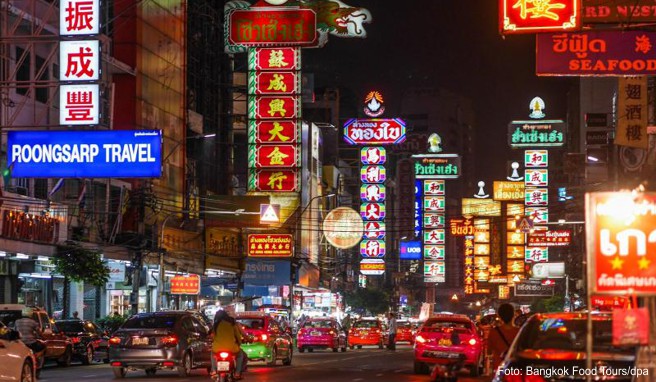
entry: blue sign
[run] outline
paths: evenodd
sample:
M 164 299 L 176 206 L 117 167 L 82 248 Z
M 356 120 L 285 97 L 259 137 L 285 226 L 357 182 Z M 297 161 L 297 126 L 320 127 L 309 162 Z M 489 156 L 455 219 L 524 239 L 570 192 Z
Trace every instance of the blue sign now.
M 421 233 L 423 228 L 423 180 L 415 180 L 415 194 L 414 217 L 414 234 L 415 238 L 421 237 Z
M 289 260 L 270 260 L 248 259 L 245 266 L 245 270 L 242 275 L 242 279 L 245 284 L 265 286 L 274 285 L 289 285 L 291 281 L 291 264 Z
M 400 241 L 400 248 L 399 253 L 400 259 L 405 260 L 418 260 L 422 259 L 422 243 L 419 241 Z
M 159 130 L 87 130 L 83 131 L 9 131 L 7 144 L 8 162 L 12 177 L 45 178 L 112 178 L 161 177 L 161 166 L 162 136 Z

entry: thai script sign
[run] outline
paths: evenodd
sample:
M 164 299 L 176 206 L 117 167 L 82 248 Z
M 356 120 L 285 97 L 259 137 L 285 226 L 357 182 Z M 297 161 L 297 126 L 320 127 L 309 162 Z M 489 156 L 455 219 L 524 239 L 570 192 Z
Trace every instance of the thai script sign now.
M 12 176 L 19 177 L 99 178 L 118 177 L 122 178 L 135 177 L 159 177 L 161 173 L 161 132 L 157 130 L 113 130 L 109 131 L 8 131 L 7 145 L 8 157 L 7 162 L 12 168 Z
M 633 23 L 656 22 L 656 0 L 641 0 L 638 4 L 633 0 L 614 0 L 610 2 L 607 0 L 582 0 L 581 16 L 582 22 L 586 24 L 601 23 L 605 23 L 624 24 Z
M 293 250 L 293 239 L 291 234 L 248 234 L 248 247 L 247 252 L 249 257 L 291 257 Z
M 451 179 L 458 178 L 461 174 L 461 158 L 456 154 L 426 154 L 424 155 L 413 155 L 412 158 L 415 159 L 415 179 Z
M 501 216 L 501 203 L 497 201 L 490 199 L 464 198 L 462 200 L 462 216 Z
M 229 9 L 226 5 L 226 13 L 227 45 L 246 46 L 307 46 L 316 45 L 317 41 L 316 20 L 316 15 L 314 11 L 308 9 L 275 7 L 261 7 L 250 9 Z
M 200 293 L 200 275 L 189 275 L 187 276 L 174 276 L 170 281 L 170 293 L 175 294 L 196 295 Z
M 501 34 L 530 33 L 565 30 L 574 30 L 580 28 L 580 0 L 543 0 L 539 1 L 529 0 L 499 0 L 500 11 L 499 13 Z
M 493 199 L 500 201 L 524 201 L 524 191 L 525 187 L 523 183 L 519 182 L 494 181 L 493 186 Z
M 654 44 L 656 40 L 656 32 L 640 31 L 597 31 L 593 32 L 551 34 L 538 34 L 536 45 L 537 56 L 536 61 L 536 74 L 543 75 L 597 76 L 604 75 L 656 75 L 656 58 Z
M 540 120 L 538 121 L 514 121 L 509 124 L 508 129 L 509 146 L 513 147 L 537 147 L 562 146 L 565 142 L 565 132 L 567 125 L 563 120 Z
M 540 283 L 523 282 L 521 283 L 516 283 L 514 287 L 515 291 L 514 296 L 553 296 L 554 292 L 553 286 L 543 285 Z
M 536 246 L 537 247 L 568 246 L 571 241 L 571 230 L 561 230 L 539 231 L 536 230 L 528 234 L 528 240 L 527 245 L 530 247 Z
M 450 234 L 454 236 L 468 236 L 474 234 L 474 227 L 472 219 L 466 219 L 450 219 L 449 222 Z
M 347 143 L 353 145 L 361 145 L 378 144 L 383 145 L 400 143 L 404 141 L 406 136 L 406 126 L 403 120 L 397 118 L 395 119 L 351 119 L 346 122 L 344 126 L 344 138 Z
M 362 259 L 360 262 L 360 273 L 364 275 L 383 275 L 385 272 L 385 260 L 381 259 Z
M 656 193 L 638 193 L 622 192 L 610 193 L 586 193 L 586 231 L 588 267 L 589 293 L 634 293 L 640 295 L 653 295 L 656 291 L 656 262 L 653 257 L 656 248 Z

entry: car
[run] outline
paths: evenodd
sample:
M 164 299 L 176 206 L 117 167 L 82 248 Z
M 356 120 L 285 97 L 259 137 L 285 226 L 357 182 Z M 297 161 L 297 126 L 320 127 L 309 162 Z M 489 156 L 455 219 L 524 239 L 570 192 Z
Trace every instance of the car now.
M 242 344 L 241 348 L 248 355 L 248 360 L 255 361 L 265 361 L 268 366 L 274 366 L 278 360 L 282 360 L 282 365 L 291 365 L 293 356 L 293 341 L 290 330 L 284 330 L 273 316 L 267 313 L 250 311 L 252 312 L 241 312 L 236 314 L 236 320 L 241 326 L 247 335 L 251 336 L 252 342 Z
M 205 324 L 199 320 L 194 313 L 185 311 L 162 311 L 136 314 L 127 319 L 112 336 L 109 340 L 109 361 L 116 378 L 124 378 L 129 370 L 144 370 L 147 376 L 154 376 L 159 369 L 177 370 L 179 377 L 187 377 L 194 368 L 205 368 L 209 370 L 211 366 L 211 343 L 210 334 Z
M 348 344 L 346 335 L 340 324 L 333 318 L 312 318 L 305 321 L 302 327 L 298 329 L 297 338 L 297 345 L 299 352 L 303 353 L 307 349 L 310 353 L 315 349 L 321 349 L 330 348 L 334 352 L 340 351 L 345 352 Z
M 476 377 L 483 373 L 484 363 L 483 341 L 473 321 L 467 315 L 451 314 L 440 314 L 429 317 L 416 333 L 414 348 L 414 371 L 418 374 L 429 373 L 429 366 L 438 364 L 445 365 L 451 364 L 456 360 L 464 357 L 463 366 L 469 367 L 471 376 Z
M 411 322 L 404 320 L 398 320 L 397 323 L 397 331 L 395 339 L 395 343 L 403 342 L 407 342 L 412 345 L 414 343 L 415 331 Z
M 376 318 L 362 318 L 355 321 L 352 325 L 348 335 L 348 343 L 351 349 L 357 346 L 358 350 L 365 346 L 378 346 L 381 350 L 385 346 L 387 341 L 386 328 L 382 321 Z
M 73 346 L 73 357 L 76 358 L 86 365 L 91 364 L 94 360 L 98 360 L 109 363 L 108 352 L 108 338 L 106 333 L 99 328 L 92 322 L 88 320 L 72 319 L 60 320 L 54 321 L 58 329 L 71 339 Z
M 524 375 L 529 367 L 533 370 L 568 370 L 570 374 L 566 379 L 574 381 L 584 381 L 586 377 L 586 345 L 588 313 L 584 312 L 574 313 L 538 313 L 531 316 L 520 330 L 507 352 L 493 378 L 495 382 L 509 381 L 511 373 L 514 381 L 524 380 Z M 594 335 L 592 365 L 599 374 L 603 371 L 629 371 L 634 370 L 636 358 L 636 346 L 617 347 L 613 345 L 612 313 L 592 313 L 592 327 Z M 632 381 L 633 375 L 612 374 L 606 378 L 602 375 L 592 378 L 596 380 L 605 379 L 616 381 Z M 533 376 L 535 381 L 552 379 L 545 374 L 544 377 Z
M 35 382 L 37 373 L 37 361 L 33 353 L 20 339 L 20 334 L 15 330 L 9 328 L 4 324 L 0 322 L 0 381 L 7 381 Z
M 65 367 L 70 366 L 72 360 L 73 350 L 73 343 L 64 333 L 60 332 L 55 324 L 53 324 L 48 314 L 43 308 L 26 306 L 22 304 L 0 304 L 0 322 L 6 325 L 10 328 L 14 328 L 14 322 L 23 317 L 23 311 L 31 311 L 31 317 L 38 323 L 41 333 L 41 338 L 44 342 L 46 347 L 45 356 L 45 360 L 55 360 L 59 366 Z

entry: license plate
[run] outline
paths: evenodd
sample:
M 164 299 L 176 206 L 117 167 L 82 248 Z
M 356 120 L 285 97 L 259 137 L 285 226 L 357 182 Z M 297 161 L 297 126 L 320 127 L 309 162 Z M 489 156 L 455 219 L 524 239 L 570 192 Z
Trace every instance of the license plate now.
M 135 345 L 147 345 L 149 344 L 149 340 L 148 337 L 133 337 L 132 340 L 132 344 Z
M 217 362 L 217 371 L 229 371 L 230 367 L 230 362 Z
M 459 353 L 443 352 L 426 352 L 426 356 L 433 357 L 431 358 L 448 359 L 455 359 L 459 357 Z
M 310 333 L 312 336 L 320 336 L 321 334 L 321 333 L 317 331 L 314 331 Z
M 438 345 L 443 346 L 452 346 L 452 341 L 449 339 L 440 339 L 438 343 Z

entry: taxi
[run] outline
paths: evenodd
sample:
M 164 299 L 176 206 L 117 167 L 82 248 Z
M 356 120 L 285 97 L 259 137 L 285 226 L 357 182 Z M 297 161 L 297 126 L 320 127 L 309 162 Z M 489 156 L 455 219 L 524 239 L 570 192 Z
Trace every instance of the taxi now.
M 480 375 L 483 370 L 484 365 L 483 342 L 473 321 L 465 315 L 449 314 L 440 314 L 429 317 L 416 333 L 414 349 L 414 371 L 418 374 L 429 373 L 428 365 L 443 364 L 441 365 L 451 364 L 464 356 L 464 365 L 470 369 L 471 376 L 476 377 Z
M 250 361 L 265 361 L 268 366 L 272 366 L 276 365 L 277 361 L 281 360 L 283 365 L 291 365 L 293 354 L 293 341 L 289 330 L 284 330 L 273 316 L 269 314 L 261 312 L 241 312 L 236 314 L 235 320 L 242 328 L 246 334 L 252 338 L 251 343 L 244 343 L 240 346 Z
M 363 318 L 354 322 L 348 334 L 348 344 L 352 350 L 356 345 L 359 350 L 364 346 L 377 346 L 381 349 L 383 349 L 386 343 L 387 336 L 386 329 L 382 321 L 376 318 Z
M 414 332 L 413 326 L 410 321 L 402 320 L 398 320 L 397 323 L 397 333 L 395 339 L 395 343 L 403 342 L 407 342 L 412 345 L 414 342 L 415 333 Z
M 299 352 L 303 353 L 306 349 L 311 353 L 314 349 L 329 348 L 334 352 L 340 351 L 345 352 L 347 347 L 347 339 L 345 334 L 338 322 L 333 318 L 327 318 L 312 318 L 305 321 L 297 334 L 297 345 Z

